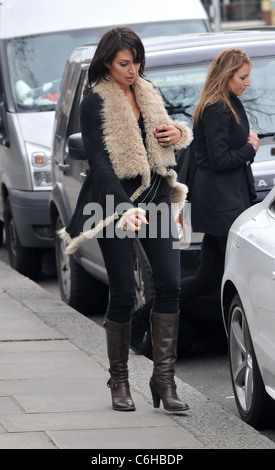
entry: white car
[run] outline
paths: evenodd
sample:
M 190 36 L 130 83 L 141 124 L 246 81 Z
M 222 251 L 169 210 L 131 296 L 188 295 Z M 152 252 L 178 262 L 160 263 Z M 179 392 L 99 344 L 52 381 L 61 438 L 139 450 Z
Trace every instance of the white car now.
M 237 407 L 242 420 L 254 427 L 262 427 L 275 422 L 275 188 L 273 188 L 263 201 L 246 210 L 233 224 L 230 230 L 228 239 L 225 264 L 225 270 L 222 285 L 222 302 L 223 318 L 228 338 L 229 359 L 232 383 Z

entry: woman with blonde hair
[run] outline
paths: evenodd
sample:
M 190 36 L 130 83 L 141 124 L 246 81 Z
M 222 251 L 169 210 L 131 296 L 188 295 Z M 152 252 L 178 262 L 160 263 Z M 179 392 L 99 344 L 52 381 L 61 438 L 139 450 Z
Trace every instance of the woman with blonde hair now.
M 211 65 L 193 116 L 194 122 L 194 143 L 196 163 L 196 168 L 192 190 L 191 203 L 191 218 L 193 231 L 204 233 L 200 264 L 196 275 L 181 280 L 181 289 L 180 304 L 182 309 L 187 303 L 212 290 L 220 290 L 223 271 L 226 245 L 229 228 L 237 217 L 252 204 L 256 196 L 251 166 L 259 146 L 258 136 L 249 127 L 249 123 L 243 106 L 239 98 L 250 84 L 250 78 L 251 62 L 245 53 L 237 49 L 226 49 L 217 54 Z
M 182 316 L 188 314 L 188 303 L 212 291 L 219 294 L 224 267 L 225 252 L 228 232 L 231 225 L 240 213 L 250 206 L 256 196 L 251 166 L 259 146 L 258 136 L 250 130 L 245 110 L 239 98 L 250 83 L 249 77 L 251 66 L 251 61 L 245 53 L 237 49 L 226 49 L 218 53 L 211 64 L 193 116 L 194 126 L 193 156 L 196 160 L 196 166 L 194 180 L 191 193 L 191 218 L 193 231 L 204 233 L 199 267 L 195 275 L 181 279 L 180 310 Z M 144 334 L 148 330 L 149 320 L 150 304 L 146 304 L 142 309 L 137 310 L 133 316 L 132 325 L 132 344 L 135 351 L 142 352 Z

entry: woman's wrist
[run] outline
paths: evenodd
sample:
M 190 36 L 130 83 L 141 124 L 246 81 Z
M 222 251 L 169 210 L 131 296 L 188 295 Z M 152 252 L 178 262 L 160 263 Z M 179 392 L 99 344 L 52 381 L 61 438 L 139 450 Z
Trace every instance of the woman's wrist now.
M 135 214 L 141 215 L 144 216 L 145 214 L 145 210 L 139 207 L 133 207 L 124 212 L 117 224 L 117 228 L 123 228 L 124 224 L 125 224 L 126 220 L 130 215 Z
M 178 150 L 182 148 L 186 148 L 192 142 L 193 138 L 193 134 L 190 128 L 185 124 L 178 121 L 176 121 L 171 123 L 174 127 L 180 131 L 180 134 L 179 139 L 173 146 L 175 150 Z

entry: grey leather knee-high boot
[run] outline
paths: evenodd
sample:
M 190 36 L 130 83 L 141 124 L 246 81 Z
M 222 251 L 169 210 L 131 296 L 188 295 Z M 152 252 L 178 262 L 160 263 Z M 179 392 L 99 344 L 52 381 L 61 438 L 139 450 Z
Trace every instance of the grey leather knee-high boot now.
M 183 403 L 179 398 L 176 391 L 176 386 L 174 378 L 177 348 L 178 326 L 179 314 L 161 314 L 152 312 L 151 317 L 152 342 L 153 350 L 153 361 L 154 365 L 153 374 L 150 380 L 150 385 L 153 401 L 154 408 L 158 408 L 160 404 L 161 399 L 165 410 L 174 412 L 185 411 L 189 409 L 188 405 Z
M 131 396 L 128 378 L 128 365 L 129 349 L 131 330 L 131 321 L 124 323 L 120 323 L 114 322 L 107 318 L 105 318 L 104 326 L 106 330 L 107 348 L 108 355 L 110 366 L 109 371 L 111 376 L 107 383 L 108 387 L 111 389 L 112 401 L 112 406 L 114 410 L 123 411 L 135 411 L 135 406 Z

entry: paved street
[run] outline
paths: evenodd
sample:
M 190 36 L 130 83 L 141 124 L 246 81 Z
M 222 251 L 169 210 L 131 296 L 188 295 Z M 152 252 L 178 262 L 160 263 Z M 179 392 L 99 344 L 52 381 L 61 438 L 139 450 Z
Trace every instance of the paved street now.
M 190 410 L 183 415 L 169 415 L 161 409 L 153 409 L 148 383 L 152 368 L 152 361 L 142 356 L 130 355 L 130 380 L 134 399 L 137 409 L 135 413 L 119 413 L 112 410 L 109 390 L 106 386 L 108 364 L 106 354 L 104 329 L 55 298 L 36 284 L 0 262 L 0 415 L 0 449 L 172 449 L 177 450 L 193 449 L 275 449 L 275 444 L 239 419 L 212 403 L 197 390 L 177 378 L 178 393 L 190 406 Z

